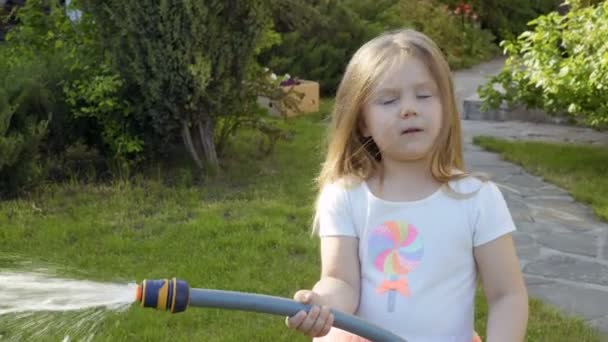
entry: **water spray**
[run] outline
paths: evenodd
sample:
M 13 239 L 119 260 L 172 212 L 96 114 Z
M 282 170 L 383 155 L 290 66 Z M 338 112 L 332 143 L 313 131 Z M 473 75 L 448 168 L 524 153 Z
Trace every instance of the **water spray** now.
M 312 306 L 289 299 L 267 295 L 219 290 L 192 288 L 183 280 L 173 279 L 145 280 L 136 288 L 136 299 L 143 307 L 176 313 L 183 312 L 189 307 L 202 307 L 238 310 L 286 316 L 292 316 L 302 310 L 308 312 Z M 350 332 L 359 336 L 375 342 L 406 342 L 403 338 L 357 317 L 332 309 L 334 317 L 334 327 Z

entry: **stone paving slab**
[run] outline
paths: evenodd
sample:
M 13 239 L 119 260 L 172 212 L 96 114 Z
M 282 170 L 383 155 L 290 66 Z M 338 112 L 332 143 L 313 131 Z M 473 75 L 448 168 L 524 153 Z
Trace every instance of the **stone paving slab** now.
M 602 287 L 608 287 L 608 265 L 599 261 L 576 258 L 573 253 L 560 253 L 558 254 L 547 256 L 541 256 L 535 261 L 530 263 L 524 268 L 524 272 L 528 274 L 541 276 L 553 279 L 562 279 L 583 284 L 598 285 Z M 608 304 L 601 309 L 608 315 Z M 605 297 L 608 301 L 608 292 Z
M 586 127 L 577 127 L 557 124 L 537 123 L 521 121 L 492 121 L 470 120 L 461 120 L 463 130 L 469 133 L 470 137 L 484 135 L 515 141 L 519 140 L 583 144 L 598 146 L 608 146 L 608 132 L 598 131 L 594 129 Z
M 472 143 L 474 135 L 485 135 L 514 140 L 528 140 L 582 143 L 608 147 L 608 132 L 597 132 L 588 128 L 560 125 L 513 121 L 494 122 L 490 121 L 462 120 L 465 161 L 468 169 L 487 173 L 500 188 L 507 202 L 518 229 L 513 235 L 530 296 L 538 298 L 562 310 L 568 314 L 581 317 L 608 336 L 608 224 L 600 221 L 589 207 L 577 202 L 563 189 L 525 171 L 521 167 L 503 160 L 496 154 L 485 151 Z M 486 76 L 497 73 L 502 65 L 499 59 L 470 69 L 454 72 L 455 90 L 460 109 L 465 98 L 473 95 L 479 85 L 485 82 Z
M 550 234 L 539 234 L 536 239 L 538 243 L 546 247 L 562 252 L 576 254 L 594 258 L 597 257 L 598 251 L 598 236 L 590 234 L 572 234 L 571 232 L 563 233 L 557 233 L 553 232 Z
M 601 242 L 601 248 L 603 252 L 601 253 L 603 259 L 608 261 L 608 235 L 606 235 L 603 242 Z
M 564 310 L 567 314 L 580 316 L 588 320 L 600 319 L 606 317 L 606 312 L 604 308 L 608 307 L 608 298 L 602 291 L 583 287 L 577 287 L 567 284 L 561 284 L 555 281 L 539 279 L 531 279 L 526 278 L 526 282 L 530 295 L 550 303 L 557 303 L 556 307 Z

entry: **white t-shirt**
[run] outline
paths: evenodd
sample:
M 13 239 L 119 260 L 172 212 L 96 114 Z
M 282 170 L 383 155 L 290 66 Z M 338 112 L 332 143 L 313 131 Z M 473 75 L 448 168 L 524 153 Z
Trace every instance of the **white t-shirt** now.
M 323 187 L 319 203 L 319 236 L 351 236 L 359 238 L 359 255 L 361 266 L 361 289 L 359 306 L 356 315 L 390 331 L 412 342 L 471 342 L 474 329 L 474 303 L 477 273 L 473 252 L 473 248 L 493 240 L 516 229 L 505 200 L 498 187 L 491 181 L 484 182 L 471 176 L 463 179 L 452 181 L 424 199 L 410 202 L 394 202 L 381 199 L 372 194 L 365 181 L 349 187 L 336 183 Z

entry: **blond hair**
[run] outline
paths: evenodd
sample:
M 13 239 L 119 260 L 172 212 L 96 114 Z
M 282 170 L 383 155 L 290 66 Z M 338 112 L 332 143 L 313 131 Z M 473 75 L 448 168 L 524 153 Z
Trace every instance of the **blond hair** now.
M 380 77 L 393 66 L 401 62 L 404 57 L 414 56 L 426 65 L 438 87 L 442 108 L 442 126 L 430 157 L 430 170 L 434 178 L 441 183 L 446 183 L 451 180 L 465 176 L 462 151 L 460 119 L 456 105 L 450 68 L 438 46 L 427 36 L 410 28 L 386 32 L 364 44 L 353 56 L 349 62 L 337 91 L 329 132 L 326 157 L 316 181 L 320 190 L 327 184 L 346 179 L 366 180 L 378 167 L 377 148 L 373 142 L 364 140 L 359 128 L 363 109 Z M 318 218 L 316 212 L 312 231 L 316 230 Z

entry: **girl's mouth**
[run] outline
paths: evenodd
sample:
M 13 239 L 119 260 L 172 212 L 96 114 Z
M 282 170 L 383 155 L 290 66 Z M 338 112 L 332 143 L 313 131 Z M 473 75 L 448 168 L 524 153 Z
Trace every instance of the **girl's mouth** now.
M 422 129 L 413 127 L 414 128 L 409 128 L 402 131 L 402 135 L 416 133 L 424 131 Z

